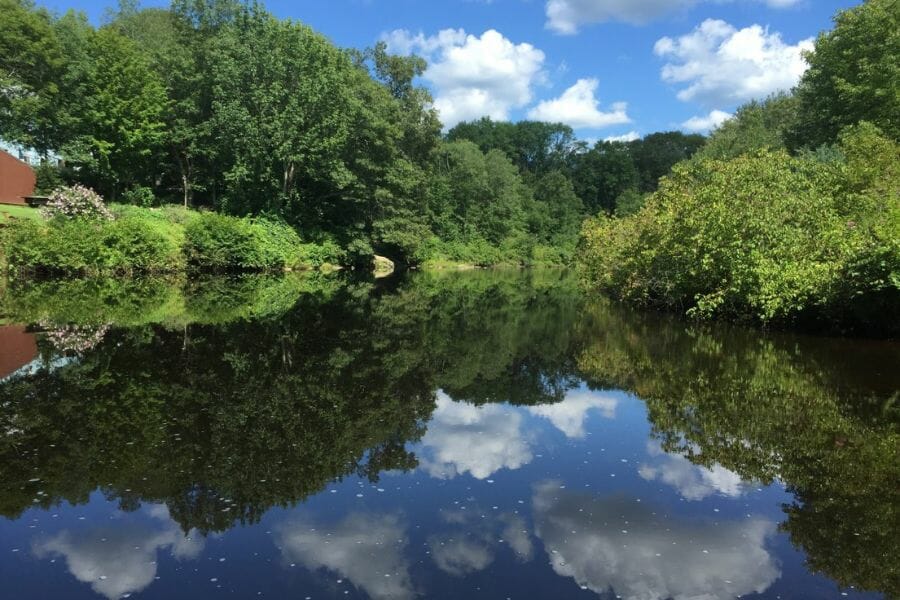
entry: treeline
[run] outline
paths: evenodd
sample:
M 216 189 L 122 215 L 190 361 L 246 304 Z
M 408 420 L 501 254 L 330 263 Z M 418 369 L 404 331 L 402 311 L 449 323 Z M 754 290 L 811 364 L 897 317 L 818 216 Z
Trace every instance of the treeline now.
M 0 139 L 49 157 L 64 157 L 65 168 L 39 167 L 39 190 L 47 194 L 62 184 L 81 184 L 99 191 L 108 202 L 153 206 L 172 202 L 242 216 L 263 216 L 293 225 L 305 242 L 342 246 L 348 263 L 367 263 L 376 252 L 406 263 L 561 263 L 571 261 L 583 219 L 600 211 L 628 213 L 672 166 L 701 147 L 704 138 L 672 132 L 626 144 L 601 142 L 591 149 L 565 125 L 544 123 L 494 123 L 489 120 L 460 124 L 445 137 L 429 93 L 414 82 L 427 66 L 422 58 L 389 55 L 383 43 L 366 50 L 342 50 L 303 24 L 272 17 L 258 2 L 174 0 L 170 9 L 141 9 L 136 0 L 121 0 L 98 29 L 82 13 L 70 11 L 58 17 L 26 0 L 0 0 Z
M 671 308 L 698 318 L 721 318 L 891 336 L 900 333 L 900 98 L 900 6 L 890 0 L 870 0 L 857 7 L 837 14 L 835 30 L 820 35 L 807 59 L 810 67 L 794 91 L 742 106 L 689 161 L 677 165 L 639 212 L 624 218 L 599 217 L 584 224 L 580 259 L 582 275 L 588 285 L 638 304 Z

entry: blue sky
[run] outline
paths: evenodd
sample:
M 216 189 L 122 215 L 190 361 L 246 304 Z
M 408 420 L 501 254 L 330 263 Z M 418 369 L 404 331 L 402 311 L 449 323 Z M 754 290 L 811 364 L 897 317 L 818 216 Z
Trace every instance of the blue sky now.
M 415 52 L 427 57 L 431 66 L 422 81 L 432 89 L 445 124 L 486 115 L 501 119 L 539 118 L 570 123 L 583 138 L 604 139 L 674 129 L 704 132 L 727 117 L 740 103 L 792 86 L 806 67 L 799 54 L 819 32 L 830 28 L 832 14 L 860 3 L 847 0 L 271 0 L 265 4 L 272 13 L 306 22 L 341 46 L 366 47 L 383 38 L 395 52 Z M 98 24 L 110 0 L 47 0 L 40 3 L 56 12 L 73 8 L 84 11 Z M 145 0 L 143 6 L 166 6 L 166 0 Z

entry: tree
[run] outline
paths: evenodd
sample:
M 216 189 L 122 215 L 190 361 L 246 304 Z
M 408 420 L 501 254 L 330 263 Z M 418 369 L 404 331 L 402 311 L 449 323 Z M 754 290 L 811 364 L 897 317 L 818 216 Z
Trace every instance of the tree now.
M 485 153 L 495 149 L 503 151 L 516 165 L 521 171 L 540 176 L 552 170 L 565 168 L 570 157 L 576 147 L 576 143 L 573 130 L 565 124 L 530 121 L 523 121 L 515 123 L 493 121 L 488 116 L 476 121 L 459 123 L 446 134 L 449 141 L 469 140 L 475 143 Z
M 726 121 L 711 134 L 705 145 L 695 156 L 716 159 L 728 159 L 763 149 L 778 150 L 787 148 L 786 138 L 789 132 L 795 127 L 799 117 L 799 102 L 795 95 L 780 93 L 759 102 L 754 100 L 740 107 L 733 118 Z
M 794 148 L 808 146 L 813 148 L 834 142 L 842 128 L 866 120 L 880 128 L 886 135 L 895 140 L 900 139 L 900 7 L 896 0 L 867 0 L 863 4 L 837 14 L 834 29 L 817 37 L 814 50 L 805 56 L 810 65 L 796 90 L 800 101 L 800 122 L 792 134 L 791 143 Z
M 584 213 L 584 205 L 577 195 L 569 178 L 562 171 L 551 171 L 536 181 L 533 187 L 534 200 L 529 216 L 529 228 L 532 234 L 545 244 L 565 249 L 575 244 Z
M 43 10 L 35 10 L 32 4 L 26 0 L 0 0 L 0 139 L 30 147 L 45 155 L 57 146 L 58 136 L 58 124 L 59 81 L 64 64 L 63 53 L 55 34 L 49 14 Z
M 573 178 L 574 188 L 589 214 L 595 215 L 601 212 L 611 213 L 615 208 L 617 199 L 624 191 L 637 187 L 640 181 L 640 175 L 633 160 L 631 145 L 619 142 L 598 142 L 593 149 L 573 157 Z
M 63 149 L 65 154 L 85 170 L 84 178 L 114 199 L 117 193 L 131 185 L 153 184 L 158 174 L 159 157 L 163 147 L 165 129 L 164 116 L 169 106 L 163 83 L 134 43 L 111 29 L 101 29 L 88 35 L 84 56 L 88 64 L 73 63 L 73 85 L 76 96 L 75 110 L 70 110 L 73 122 L 73 138 Z
M 641 139 L 629 143 L 634 163 L 640 176 L 639 189 L 643 192 L 651 192 L 656 190 L 660 178 L 669 173 L 674 165 L 693 156 L 705 143 L 705 137 L 698 134 L 686 134 L 676 131 L 651 134 Z
M 223 206 L 239 215 L 269 212 L 287 217 L 297 225 L 299 218 L 314 219 L 317 211 L 315 204 L 338 196 L 354 178 L 341 157 L 350 132 L 350 120 L 348 80 L 354 68 L 348 57 L 306 26 L 278 20 L 255 6 L 242 12 L 232 26 L 223 29 L 217 37 L 212 57 L 213 81 L 213 141 L 221 149 L 226 189 Z

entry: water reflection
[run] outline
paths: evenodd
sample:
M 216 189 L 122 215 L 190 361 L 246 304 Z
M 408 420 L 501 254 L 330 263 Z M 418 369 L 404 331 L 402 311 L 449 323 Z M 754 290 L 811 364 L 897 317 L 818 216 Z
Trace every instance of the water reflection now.
M 528 407 L 529 412 L 547 419 L 561 432 L 567 437 L 573 439 L 581 439 L 586 435 L 585 423 L 591 411 L 597 411 L 606 419 L 615 419 L 616 409 L 619 403 L 618 398 L 585 390 L 569 392 L 561 403 Z
M 482 575 L 562 597 L 586 590 L 637 598 L 728 598 L 751 593 L 778 595 L 774 583 L 789 562 L 800 597 L 813 582 L 819 595 L 837 595 L 837 584 L 900 595 L 897 560 L 900 498 L 900 346 L 760 333 L 737 328 L 703 327 L 584 300 L 564 273 L 485 273 L 418 276 L 383 282 L 282 278 L 136 282 L 121 289 L 108 282 L 53 283 L 15 291 L 0 301 L 0 311 L 36 342 L 36 365 L 0 382 L 0 514 L 40 557 L 64 556 L 73 575 L 107 597 L 152 590 L 155 554 L 187 559 L 205 533 L 255 531 L 277 506 L 291 512 L 273 528 L 284 565 L 299 564 L 327 595 L 339 592 L 321 582 L 341 578 L 367 597 L 439 596 L 447 585 L 477 597 Z M 26 519 L 69 504 L 93 506 L 97 489 L 128 514 L 111 533 L 67 527 L 36 539 L 25 528 Z M 379 482 L 404 491 L 361 508 L 328 487 Z M 711 500 L 763 517 L 709 520 Z M 776 540 L 789 538 L 807 561 L 804 570 Z M 273 575 L 272 595 L 298 595 L 289 582 Z M 145 504 L 168 516 L 128 524 Z M 748 482 L 773 492 L 764 499 L 747 493 Z M 837 582 L 826 593 L 815 571 Z M 74 344 L 58 332 L 79 331 Z
M 411 579 L 408 560 L 405 556 L 408 544 L 405 524 L 398 515 L 352 513 L 336 524 L 328 525 L 303 519 L 293 520 L 279 526 L 277 531 L 279 544 L 286 562 L 300 564 L 311 571 L 324 570 L 350 581 L 356 587 L 375 599 L 395 598 L 400 600 L 416 597 Z
M 676 489 L 684 499 L 694 501 L 698 501 L 713 495 L 718 494 L 729 497 L 737 497 L 744 493 L 747 485 L 738 474 L 718 464 L 714 464 L 709 467 L 694 464 L 684 456 L 675 453 L 671 454 L 664 452 L 657 442 L 648 442 L 647 449 L 649 460 L 640 466 L 639 471 L 640 476 L 649 481 L 658 480 Z
M 511 513 L 494 514 L 489 510 L 484 510 L 477 504 L 468 509 L 443 510 L 440 514 L 442 532 L 429 537 L 428 544 L 433 560 L 439 569 L 452 576 L 459 577 L 486 569 L 494 560 L 496 554 L 501 546 L 508 546 L 518 562 L 523 563 L 530 561 L 534 553 L 531 535 L 523 519 L 518 515 Z
M 596 498 L 562 490 L 558 481 L 545 481 L 536 486 L 533 501 L 537 536 L 541 539 L 553 569 L 559 575 L 572 578 L 581 586 L 600 594 L 612 591 L 616 596 L 629 600 L 652 600 L 702 598 L 726 600 L 755 592 L 762 593 L 780 576 L 776 561 L 766 548 L 767 540 L 776 532 L 776 523 L 762 518 L 750 518 L 744 521 L 694 521 L 672 517 L 664 508 L 631 498 L 618 497 Z
M 523 426 L 523 417 L 519 412 L 508 406 L 497 405 L 475 406 L 454 401 L 445 394 L 439 393 L 436 408 L 428 424 L 427 431 L 422 440 L 419 460 L 421 468 L 435 478 L 451 478 L 467 473 L 478 479 L 486 479 L 502 469 L 517 469 L 531 461 L 533 457 Z
M 48 538 L 36 540 L 33 544 L 33 553 L 38 558 L 63 557 L 70 573 L 80 582 L 89 584 L 95 592 L 112 600 L 143 590 L 153 582 L 157 572 L 157 557 L 161 551 L 168 551 L 176 560 L 195 560 L 204 549 L 204 540 L 195 530 L 185 534 L 170 517 L 165 506 L 155 505 L 143 511 L 153 519 L 149 522 L 135 516 L 124 516 L 109 525 L 81 530 L 64 530 Z

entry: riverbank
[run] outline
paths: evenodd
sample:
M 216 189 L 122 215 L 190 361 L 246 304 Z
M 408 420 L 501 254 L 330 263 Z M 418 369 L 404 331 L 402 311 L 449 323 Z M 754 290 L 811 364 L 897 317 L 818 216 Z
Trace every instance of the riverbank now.
M 4 219 L 0 233 L 0 265 L 12 277 L 54 276 L 69 277 L 98 276 L 121 276 L 194 272 L 274 272 L 322 269 L 331 270 L 346 263 L 346 253 L 329 240 L 319 243 L 302 241 L 292 227 L 284 223 L 263 218 L 242 218 L 169 206 L 158 208 L 144 208 L 122 205 L 110 205 L 102 218 L 93 216 L 36 218 L 34 214 Z

